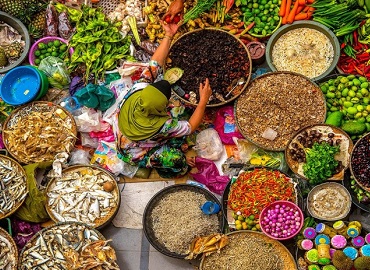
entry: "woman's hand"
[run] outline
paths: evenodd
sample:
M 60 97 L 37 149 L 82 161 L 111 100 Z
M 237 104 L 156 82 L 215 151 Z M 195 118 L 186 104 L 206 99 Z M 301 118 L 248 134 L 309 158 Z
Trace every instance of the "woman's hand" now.
M 186 157 L 186 163 L 191 167 L 195 167 L 196 163 L 195 161 L 195 157 L 194 156 L 192 157 Z
M 162 18 L 163 20 L 166 16 L 170 15 L 171 20 L 178 14 L 182 14 L 184 10 L 184 0 L 174 0 L 170 5 L 167 11 Z
M 205 102 L 207 104 L 212 93 L 212 91 L 209 82 L 209 80 L 210 79 L 206 78 L 205 83 L 200 83 L 199 91 L 200 97 L 200 102 Z
M 168 37 L 173 37 L 176 33 L 178 29 L 181 26 L 177 24 L 172 23 L 174 24 L 169 24 L 165 23 L 161 20 L 160 22 L 162 26 L 164 31 L 165 31 L 165 35 L 170 36 Z

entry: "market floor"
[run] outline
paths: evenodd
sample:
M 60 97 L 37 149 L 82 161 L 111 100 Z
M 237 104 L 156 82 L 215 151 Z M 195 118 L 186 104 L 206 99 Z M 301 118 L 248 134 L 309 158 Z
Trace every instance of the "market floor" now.
M 196 270 L 199 265 L 199 261 L 189 261 L 168 257 L 159 252 L 151 246 L 142 230 L 135 229 L 117 228 L 111 223 L 99 231 L 104 235 L 106 239 L 112 239 L 111 245 L 115 249 L 119 266 L 121 270 Z

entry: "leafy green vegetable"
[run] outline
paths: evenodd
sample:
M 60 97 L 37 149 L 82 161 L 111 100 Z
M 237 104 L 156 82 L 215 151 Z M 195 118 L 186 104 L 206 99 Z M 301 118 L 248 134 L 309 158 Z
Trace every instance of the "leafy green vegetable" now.
M 202 13 L 208 10 L 212 7 L 216 0 L 198 0 L 196 5 L 191 9 L 187 12 L 185 13 L 183 21 L 184 24 L 188 22 L 189 20 L 198 18 L 200 15 Z
M 334 159 L 335 154 L 340 151 L 340 146 L 332 146 L 325 142 L 321 143 L 315 143 L 311 149 L 305 149 L 306 155 L 306 162 L 303 166 L 303 170 L 304 174 L 309 180 L 309 184 L 319 184 L 332 176 L 335 170 L 338 165 L 338 161 Z

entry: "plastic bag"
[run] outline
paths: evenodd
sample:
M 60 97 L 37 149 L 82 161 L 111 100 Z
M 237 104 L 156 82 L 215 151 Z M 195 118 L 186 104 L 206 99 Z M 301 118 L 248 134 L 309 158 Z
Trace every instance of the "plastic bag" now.
M 64 39 L 69 40 L 73 32 L 73 29 L 69 21 L 68 15 L 67 12 L 63 11 L 65 12 L 61 12 L 58 17 L 58 28 L 59 36 Z
M 81 114 L 77 116 L 73 116 L 76 122 L 78 132 L 95 132 L 104 131 L 108 129 L 110 125 L 102 120 L 102 115 L 101 111 L 99 111 L 85 107 L 83 107 L 81 111 Z
M 116 99 L 113 92 L 109 89 L 104 86 L 100 85 L 97 85 L 90 83 L 85 87 L 83 88 L 78 90 L 74 95 L 78 100 L 80 103 L 87 107 L 97 109 L 101 111 L 104 111 L 111 107 L 115 102 Z
M 71 152 L 70 157 L 69 165 L 74 165 L 79 164 L 90 165 L 90 162 L 91 156 L 89 152 L 81 149 L 76 149 Z
M 46 11 L 46 35 L 44 36 L 58 36 L 58 16 L 55 7 L 51 3 L 47 6 Z
M 212 128 L 208 128 L 200 132 L 196 137 L 196 143 L 194 147 L 193 148 L 197 153 L 198 156 L 211 160 L 219 160 L 224 150 L 221 140 L 216 130 Z
M 213 161 L 199 157 L 195 157 L 195 165 L 198 171 L 195 173 L 190 173 L 191 176 L 197 181 L 207 186 L 209 190 L 217 194 L 222 194 L 225 188 L 230 180 L 228 176 L 221 176 L 218 171 L 217 167 Z
M 59 58 L 51 56 L 45 57 L 47 58 L 42 59 L 38 68 L 39 69 L 45 72 L 48 78 L 49 83 L 54 87 L 59 89 L 68 88 L 69 85 L 71 81 L 67 69 L 66 64 Z
M 218 133 L 222 142 L 225 144 L 235 144 L 233 138 L 234 137 L 239 138 L 243 138 L 242 134 L 239 132 L 237 127 L 235 123 L 234 115 L 233 106 L 226 106 L 221 108 L 217 111 L 214 123 L 214 127 L 215 129 Z
M 38 167 L 44 169 L 50 167 L 51 162 L 44 162 L 42 163 L 37 163 L 24 166 L 27 178 L 27 186 L 29 191 L 28 195 L 25 200 L 21 207 L 15 212 L 15 216 L 25 221 L 38 223 L 40 222 L 44 222 L 50 219 L 50 218 L 46 211 L 45 207 L 46 201 L 46 197 L 44 193 L 38 189 L 35 177 L 35 172 Z

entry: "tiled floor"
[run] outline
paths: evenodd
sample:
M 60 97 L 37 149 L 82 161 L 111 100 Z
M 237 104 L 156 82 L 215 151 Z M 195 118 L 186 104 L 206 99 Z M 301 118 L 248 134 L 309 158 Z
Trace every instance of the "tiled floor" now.
M 115 248 L 119 265 L 121 270 L 195 270 L 199 265 L 199 261 L 189 261 L 168 257 L 157 251 L 150 245 L 145 236 L 143 230 L 120 228 L 115 228 L 111 222 L 107 227 L 103 228 L 100 232 L 108 239 L 112 239 L 111 245 Z

